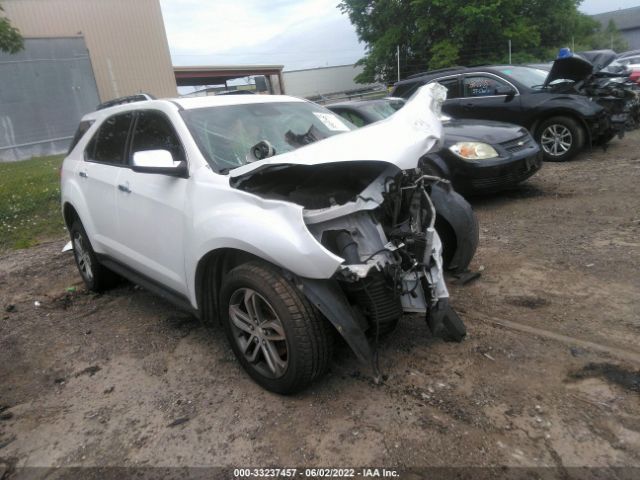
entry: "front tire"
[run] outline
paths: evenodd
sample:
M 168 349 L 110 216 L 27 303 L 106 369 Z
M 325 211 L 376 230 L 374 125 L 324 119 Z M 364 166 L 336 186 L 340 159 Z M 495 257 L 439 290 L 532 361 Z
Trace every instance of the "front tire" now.
M 585 134 L 584 130 L 580 124 L 575 120 L 569 117 L 562 116 L 558 116 L 547 119 L 540 124 L 536 132 L 536 139 L 542 150 L 545 161 L 555 161 L 557 162 L 566 161 L 572 158 L 580 151 L 584 144 Z
M 99 263 L 83 226 L 79 219 L 75 219 L 70 229 L 70 234 L 73 247 L 74 258 L 80 274 L 88 290 L 96 292 L 101 292 L 115 285 L 119 279 L 117 275 Z
M 326 372 L 331 357 L 333 333 L 329 324 L 312 306 L 304 296 L 275 268 L 265 263 L 256 261 L 240 265 L 227 274 L 221 290 L 220 301 L 222 322 L 233 351 L 247 373 L 263 388 L 279 394 L 290 394 L 301 390 Z

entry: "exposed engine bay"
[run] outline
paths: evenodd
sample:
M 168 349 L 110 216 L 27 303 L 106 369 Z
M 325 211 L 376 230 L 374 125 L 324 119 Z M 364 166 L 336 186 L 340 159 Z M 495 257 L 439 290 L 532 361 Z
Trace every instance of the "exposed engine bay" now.
M 449 304 L 449 294 L 443 278 L 442 245 L 435 228 L 436 211 L 430 196 L 432 186 L 444 181 L 436 177 L 425 175 L 420 169 L 404 170 L 385 162 L 354 161 L 322 164 L 312 166 L 292 165 L 271 166 L 235 181 L 234 186 L 265 198 L 294 202 L 304 207 L 303 216 L 308 229 L 327 250 L 345 260 L 331 279 L 347 301 L 355 321 L 370 340 L 393 331 L 403 312 L 423 315 L 433 335 L 449 340 L 460 341 L 467 334 L 464 324 Z
M 577 94 L 588 96 L 605 109 L 609 115 L 610 122 L 609 131 L 603 133 L 603 137 L 617 135 L 622 136 L 625 131 L 630 131 L 640 127 L 640 89 L 636 83 L 630 80 L 628 72 L 607 67 L 617 57 L 613 51 L 601 51 L 585 52 L 555 60 L 545 82 L 546 88 L 558 93 Z
M 319 140 L 312 130 L 287 140 L 291 144 L 295 143 L 301 147 L 279 155 L 266 148 L 266 156 L 230 171 L 230 186 L 269 201 L 299 209 L 301 224 L 295 226 L 313 237 L 313 244 L 304 244 L 306 251 L 317 256 L 316 262 L 336 265 L 329 276 L 323 278 L 295 274 L 284 265 L 290 279 L 334 326 L 361 360 L 371 365 L 376 378 L 380 378 L 376 355 L 377 338 L 393 329 L 404 311 L 423 315 L 434 336 L 459 342 L 466 334 L 464 324 L 449 304 L 449 294 L 443 278 L 442 243 L 435 228 L 436 212 L 431 196 L 433 189 L 447 181 L 426 175 L 419 168 L 419 158 L 437 146 L 443 132 L 438 116 L 447 91 L 438 84 L 423 86 L 402 109 L 386 119 L 361 129 Z

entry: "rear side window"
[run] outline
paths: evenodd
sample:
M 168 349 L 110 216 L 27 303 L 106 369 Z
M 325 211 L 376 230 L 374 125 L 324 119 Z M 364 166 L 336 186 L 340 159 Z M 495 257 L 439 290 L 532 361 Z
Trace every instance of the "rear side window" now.
M 174 161 L 181 161 L 185 160 L 185 154 L 181 143 L 171 124 L 166 116 L 160 112 L 156 111 L 141 111 L 138 115 L 133 137 L 131 150 L 132 154 L 136 152 L 152 150 L 168 150 L 172 154 Z
M 452 78 L 437 80 L 437 84 L 438 83 L 446 88 L 447 88 L 447 99 L 452 99 L 459 98 L 460 96 L 458 78 L 457 78 Z
M 115 115 L 105 120 L 96 133 L 87 147 L 86 152 L 87 159 L 98 162 L 112 164 L 125 164 L 125 155 L 126 143 L 133 116 L 132 112 L 128 112 L 123 114 Z
M 89 129 L 94 122 L 94 120 L 89 120 L 85 121 L 81 121 L 75 133 L 68 150 L 68 155 L 72 151 L 80 140 Z

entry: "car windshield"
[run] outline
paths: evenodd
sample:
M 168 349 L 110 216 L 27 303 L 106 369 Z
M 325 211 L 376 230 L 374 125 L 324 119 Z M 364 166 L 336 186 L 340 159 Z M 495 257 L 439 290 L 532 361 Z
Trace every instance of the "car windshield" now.
M 200 150 L 212 167 L 219 172 L 225 172 L 259 159 L 288 152 L 300 147 L 328 137 L 355 129 L 353 125 L 323 107 L 307 102 L 267 102 L 236 105 L 208 107 L 182 111 L 182 115 Z
M 548 72 L 540 69 L 521 66 L 508 66 L 504 67 L 499 67 L 499 71 L 504 75 L 518 82 L 526 87 L 533 89 L 534 88 L 539 88 L 543 85 L 548 74 Z
M 374 116 L 379 120 L 384 119 L 388 117 L 398 110 L 392 106 L 391 101 L 378 101 L 380 102 L 365 103 L 359 106 L 358 108 L 363 111 L 368 113 L 373 116 Z

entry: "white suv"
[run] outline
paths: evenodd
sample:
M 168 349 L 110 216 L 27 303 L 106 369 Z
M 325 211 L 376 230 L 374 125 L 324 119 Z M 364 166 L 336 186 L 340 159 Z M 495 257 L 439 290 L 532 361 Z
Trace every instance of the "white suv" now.
M 419 158 L 437 144 L 442 131 L 436 114 L 445 95 L 438 84 L 424 87 L 403 109 L 385 121 L 358 130 L 328 110 L 310 102 L 286 96 L 227 96 L 143 101 L 105 108 L 84 116 L 62 170 L 62 206 L 79 270 L 89 290 L 105 289 L 121 275 L 208 320 L 219 319 L 242 366 L 262 386 L 278 393 L 291 393 L 307 385 L 327 369 L 335 333 L 343 336 L 358 357 L 377 371 L 375 348 L 379 336 L 392 330 L 403 312 L 423 312 L 434 334 L 458 340 L 465 335 L 464 325 L 447 303 L 448 293 L 442 277 L 441 244 L 434 227 L 435 213 L 429 194 L 434 178 L 422 175 L 416 167 Z

